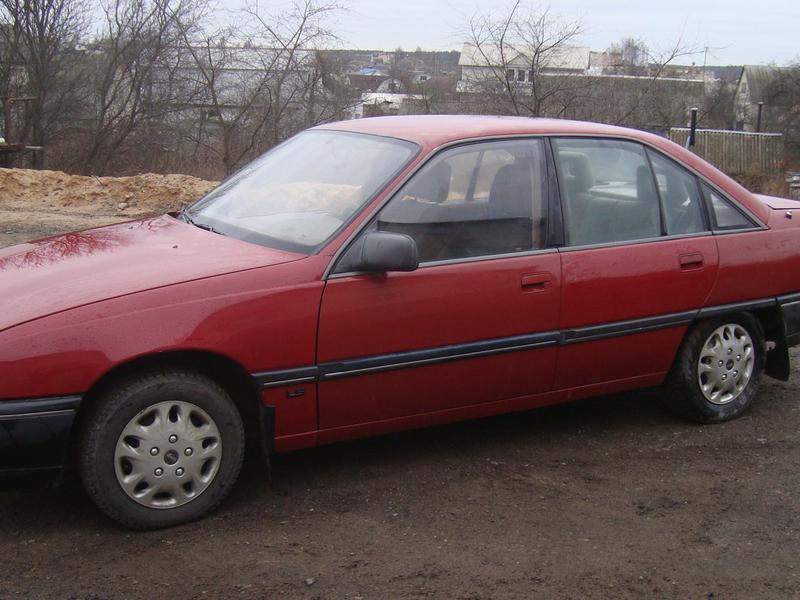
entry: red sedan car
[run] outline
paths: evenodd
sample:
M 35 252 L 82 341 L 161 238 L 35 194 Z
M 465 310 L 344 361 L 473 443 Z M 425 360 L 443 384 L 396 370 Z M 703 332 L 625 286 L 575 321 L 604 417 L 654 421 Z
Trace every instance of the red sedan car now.
M 740 415 L 753 402 L 762 373 L 785 380 L 789 376 L 788 347 L 800 342 L 800 202 L 755 195 L 686 150 L 662 138 L 637 131 L 588 123 L 518 118 L 429 116 L 366 119 L 325 125 L 301 133 L 242 169 L 184 212 L 55 237 L 0 250 L 0 467 L 6 474 L 27 471 L 56 475 L 74 463 L 91 498 L 112 518 L 132 528 L 162 527 L 194 519 L 215 507 L 235 483 L 246 447 L 270 454 L 358 437 L 476 417 L 667 383 L 669 401 L 694 420 L 713 423 Z

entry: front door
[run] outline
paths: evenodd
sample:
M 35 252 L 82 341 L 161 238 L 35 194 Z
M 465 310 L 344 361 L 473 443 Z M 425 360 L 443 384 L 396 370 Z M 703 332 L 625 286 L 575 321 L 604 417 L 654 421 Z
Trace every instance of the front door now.
M 434 157 L 382 208 L 367 228 L 405 233 L 417 242 L 421 265 L 415 272 L 374 275 L 332 272 L 324 290 L 320 318 L 317 356 L 321 375 L 319 387 L 319 430 L 345 429 L 360 424 L 375 424 L 374 432 L 400 427 L 381 426 L 410 416 L 441 415 L 445 411 L 549 391 L 553 387 L 560 295 L 560 256 L 547 245 L 546 174 L 543 142 L 537 139 L 488 142 L 452 148 Z

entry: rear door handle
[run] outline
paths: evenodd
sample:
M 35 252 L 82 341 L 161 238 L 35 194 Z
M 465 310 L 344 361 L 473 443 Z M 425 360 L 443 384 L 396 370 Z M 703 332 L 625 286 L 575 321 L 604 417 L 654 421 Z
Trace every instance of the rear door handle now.
M 520 281 L 521 287 L 525 292 L 540 291 L 546 290 L 551 281 L 551 276 L 547 273 L 534 273 L 530 274 L 523 274 Z
M 688 253 L 679 255 L 679 263 L 682 270 L 698 269 L 703 267 L 704 261 L 703 255 L 700 253 Z

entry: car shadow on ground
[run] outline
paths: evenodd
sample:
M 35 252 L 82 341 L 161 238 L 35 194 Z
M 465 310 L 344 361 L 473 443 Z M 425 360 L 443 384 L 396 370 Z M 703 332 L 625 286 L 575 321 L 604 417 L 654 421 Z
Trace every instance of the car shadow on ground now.
M 586 428 L 635 429 L 646 424 L 673 422 L 685 423 L 663 407 L 657 390 L 645 390 L 594 398 L 569 403 L 420 429 L 379 436 L 294 452 L 276 457 L 274 467 L 274 479 L 302 481 L 328 474 L 345 464 L 363 466 L 370 464 L 402 462 L 422 458 L 428 461 L 458 457 L 466 453 L 493 453 L 498 445 L 509 446 L 524 444 L 536 439 L 557 437 Z
M 657 390 L 642 390 L 509 414 L 319 447 L 276 456 L 273 460 L 271 481 L 267 481 L 263 465 L 253 456 L 248 457 L 237 485 L 222 507 L 227 520 L 236 519 L 239 511 L 247 513 L 270 499 L 271 495 L 290 496 L 329 484 L 346 485 L 349 478 L 359 482 L 366 471 L 376 477 L 399 470 L 435 464 L 444 461 L 457 462 L 480 456 L 499 456 L 513 448 L 556 441 L 585 430 L 608 430 L 619 436 L 644 427 L 686 425 L 682 421 L 663 408 Z M 0 536 L 31 535 L 53 528 L 103 532 L 123 531 L 96 509 L 82 489 L 76 473 L 69 473 L 59 487 L 30 487 L 0 490 Z

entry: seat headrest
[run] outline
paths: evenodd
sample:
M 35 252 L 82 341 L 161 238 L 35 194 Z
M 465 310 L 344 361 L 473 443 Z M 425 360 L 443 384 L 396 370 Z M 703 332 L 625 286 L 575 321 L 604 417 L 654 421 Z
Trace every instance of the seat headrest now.
M 668 174 L 666 177 L 666 187 L 665 202 L 669 205 L 674 207 L 682 205 L 686 201 L 689 196 L 686 186 L 679 176 L 672 174 Z
M 529 218 L 532 213 L 532 184 L 527 162 L 519 159 L 513 163 L 505 165 L 498 170 L 494 178 L 490 191 L 489 200 L 493 216 L 500 217 Z
M 446 161 L 439 161 L 426 173 L 420 178 L 413 191 L 416 197 L 425 200 L 436 203 L 441 203 L 445 201 L 449 194 L 451 179 L 452 168 Z
M 568 184 L 572 192 L 585 192 L 594 186 L 595 182 L 590 161 L 587 155 L 577 152 L 561 151 L 559 155 L 561 162 L 564 179 Z
M 637 168 L 636 177 L 637 199 L 641 201 L 644 200 L 651 200 L 657 195 L 652 172 L 648 166 L 644 165 L 641 165 Z

